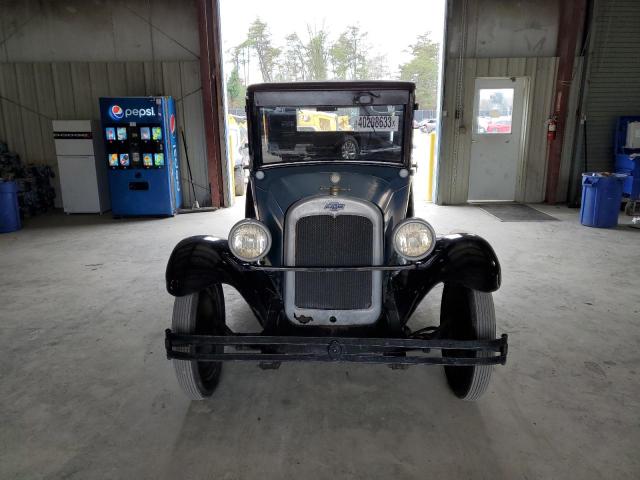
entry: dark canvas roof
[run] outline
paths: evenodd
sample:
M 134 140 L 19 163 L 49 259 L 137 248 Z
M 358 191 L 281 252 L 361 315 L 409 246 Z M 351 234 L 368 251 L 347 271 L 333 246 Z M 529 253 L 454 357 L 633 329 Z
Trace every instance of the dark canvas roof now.
M 252 84 L 248 88 L 249 93 L 262 91 L 319 90 L 380 90 L 387 89 L 415 91 L 415 85 L 413 82 L 401 81 L 324 81 L 322 82 L 297 82 Z

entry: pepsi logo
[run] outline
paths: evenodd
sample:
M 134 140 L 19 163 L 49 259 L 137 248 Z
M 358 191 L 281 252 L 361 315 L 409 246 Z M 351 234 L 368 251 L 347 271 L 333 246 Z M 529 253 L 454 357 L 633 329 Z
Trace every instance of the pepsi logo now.
M 123 118 L 124 116 L 124 110 L 118 105 L 112 105 L 109 110 L 109 116 L 114 120 L 119 120 Z
M 171 114 L 170 119 L 170 128 L 171 134 L 174 134 L 175 132 L 175 118 L 174 114 Z
M 123 118 L 127 119 L 130 117 L 137 117 L 142 119 L 144 117 L 153 117 L 156 115 L 155 111 L 153 107 L 147 108 L 130 108 L 124 109 L 118 105 L 113 105 L 109 108 L 108 113 L 112 120 L 117 121 L 122 120 Z

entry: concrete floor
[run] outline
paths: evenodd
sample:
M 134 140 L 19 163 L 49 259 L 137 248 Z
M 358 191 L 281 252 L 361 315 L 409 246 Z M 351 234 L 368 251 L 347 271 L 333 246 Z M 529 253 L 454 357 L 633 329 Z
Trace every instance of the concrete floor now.
M 50 215 L 28 221 L 25 230 L 0 236 L 0 479 L 203 479 L 351 479 L 498 478 L 510 479 L 593 478 L 640 478 L 640 306 L 638 300 L 640 253 L 640 231 L 619 227 L 616 231 L 580 227 L 575 209 L 541 207 L 562 221 L 537 223 L 502 223 L 475 207 L 417 207 L 417 213 L 432 221 L 438 232 L 469 231 L 485 236 L 494 246 L 503 265 L 504 285 L 495 295 L 499 332 L 510 333 L 509 364 L 496 369 L 490 391 L 477 403 L 460 402 L 449 393 L 440 367 L 417 367 L 395 372 L 384 366 L 324 365 L 285 365 L 277 371 L 262 371 L 250 364 L 226 364 L 220 389 L 210 401 L 191 404 L 179 391 L 172 368 L 163 351 L 163 330 L 169 325 L 172 302 L 163 285 L 164 266 L 174 244 L 186 235 L 205 233 L 224 236 L 243 212 L 240 205 L 232 209 L 159 220 L 113 220 L 108 217 Z M 250 311 L 233 291 L 227 290 L 229 314 L 238 325 L 252 322 Z M 421 307 L 414 324 L 434 324 L 439 300 L 436 290 Z

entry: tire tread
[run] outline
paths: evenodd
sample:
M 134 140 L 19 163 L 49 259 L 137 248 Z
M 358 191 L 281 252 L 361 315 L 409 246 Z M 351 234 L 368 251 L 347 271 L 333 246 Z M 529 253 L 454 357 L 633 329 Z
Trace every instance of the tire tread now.
M 469 291 L 471 305 L 472 319 L 479 339 L 491 339 L 495 338 L 496 327 L 495 326 L 495 311 L 491 293 L 480 292 L 473 290 Z M 476 401 L 485 393 L 489 385 L 493 369 L 493 365 L 482 365 L 474 367 L 471 383 L 466 394 L 462 399 L 468 401 Z M 492 354 L 489 352 L 478 352 L 478 357 L 487 357 Z
M 186 334 L 194 331 L 199 297 L 199 293 L 176 298 L 174 304 L 172 320 L 172 330 L 176 333 L 182 333 Z M 206 398 L 200 390 L 195 376 L 197 375 L 197 362 L 185 360 L 172 359 L 173 364 L 179 385 L 187 396 L 193 400 L 202 400 Z M 175 349 L 181 352 L 189 352 L 189 346 L 176 346 Z
M 465 323 L 457 323 L 457 328 L 446 327 L 445 335 L 457 340 L 491 340 L 495 338 L 496 333 L 494 304 L 491 293 L 478 291 L 454 284 L 446 284 L 442 301 L 441 322 L 450 322 L 452 318 Z M 448 366 L 444 368 L 448 383 L 455 395 L 459 398 L 466 401 L 477 401 L 488 389 L 494 365 L 477 365 L 475 366 Z M 476 352 L 477 357 L 490 357 L 493 352 Z M 463 351 L 457 356 L 465 356 Z

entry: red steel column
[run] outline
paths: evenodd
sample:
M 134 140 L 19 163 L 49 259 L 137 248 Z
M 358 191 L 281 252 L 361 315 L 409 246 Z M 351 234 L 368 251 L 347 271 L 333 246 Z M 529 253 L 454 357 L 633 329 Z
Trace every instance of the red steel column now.
M 198 11 L 198 23 L 200 46 L 200 65 L 203 105 L 208 177 L 211 190 L 211 196 L 212 206 L 219 207 L 224 205 L 223 176 L 223 166 L 226 153 L 222 140 L 224 129 L 222 77 L 222 60 L 219 21 L 219 11 L 218 0 L 196 0 Z
M 574 61 L 578 37 L 584 26 L 587 0 L 560 1 L 560 19 L 558 32 L 557 49 L 556 55 L 559 59 L 555 93 L 554 114 L 557 120 L 557 130 L 555 139 L 550 142 L 548 153 L 546 190 L 545 201 L 550 204 L 555 204 L 557 193 L 559 178 L 563 139 L 566 122 L 568 101 L 571 85 Z

